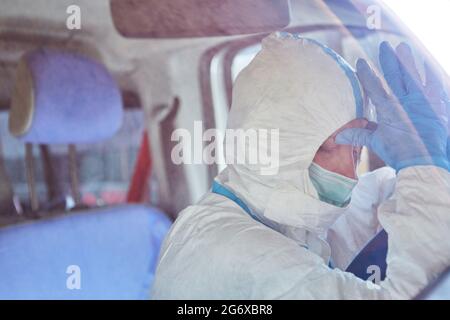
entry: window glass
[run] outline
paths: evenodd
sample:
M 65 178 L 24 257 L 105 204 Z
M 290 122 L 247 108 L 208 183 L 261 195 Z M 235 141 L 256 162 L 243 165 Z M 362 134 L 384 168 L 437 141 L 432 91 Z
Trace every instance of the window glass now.
M 137 155 L 143 135 L 144 121 L 143 112 L 139 109 L 132 109 L 125 112 L 122 127 L 114 137 L 98 143 L 90 144 L 76 145 L 77 157 L 78 176 L 83 203 L 90 206 L 113 204 L 125 202 L 128 188 L 132 176 Z M 25 145 L 8 132 L 8 112 L 0 112 L 0 129 L 2 148 L 2 154 L 5 170 L 11 182 L 15 194 L 27 209 L 29 201 L 29 196 L 27 183 L 25 159 Z M 55 182 L 59 197 L 70 199 L 71 195 L 68 150 L 67 145 L 53 145 L 49 147 L 52 168 L 55 173 Z M 43 157 L 38 146 L 34 146 L 33 150 L 35 166 L 35 174 L 36 188 L 40 203 L 45 204 L 48 200 L 48 189 L 45 181 Z

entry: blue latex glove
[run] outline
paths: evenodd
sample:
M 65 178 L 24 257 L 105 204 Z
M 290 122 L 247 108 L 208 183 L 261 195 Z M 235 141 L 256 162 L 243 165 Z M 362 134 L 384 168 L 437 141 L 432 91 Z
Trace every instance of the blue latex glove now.
M 388 94 L 383 87 L 381 82 L 365 60 L 360 59 L 357 64 L 357 75 L 368 96 L 376 108 L 377 114 L 377 125 L 373 128 L 355 128 L 343 130 L 336 138 L 336 143 L 360 146 L 366 146 L 374 152 L 388 165 L 394 168 L 397 172 L 403 168 L 420 165 L 435 165 L 449 170 L 449 162 L 447 155 L 447 142 L 448 134 L 447 130 L 448 116 L 447 104 L 442 83 L 440 77 L 433 72 L 432 68 L 426 65 L 426 84 L 423 85 L 415 65 L 411 49 L 404 43 L 400 44 L 395 51 L 386 41 L 380 45 L 380 63 L 385 79 L 393 94 Z

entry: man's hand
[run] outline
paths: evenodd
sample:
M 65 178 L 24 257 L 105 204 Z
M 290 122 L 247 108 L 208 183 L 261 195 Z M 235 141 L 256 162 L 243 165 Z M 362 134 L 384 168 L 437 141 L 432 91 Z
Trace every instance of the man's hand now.
M 341 132 L 336 138 L 336 143 L 360 146 L 366 146 L 374 152 L 388 165 L 398 171 L 407 167 L 421 165 L 435 165 L 449 170 L 449 161 L 447 156 L 448 120 L 448 103 L 440 77 L 426 64 L 426 85 L 423 84 L 415 65 L 413 56 L 410 47 L 404 43 L 398 46 L 395 52 L 388 42 L 383 42 L 380 46 L 380 63 L 385 79 L 393 94 L 388 94 L 383 87 L 380 80 L 365 60 L 360 59 L 357 64 L 357 76 L 376 109 L 377 115 L 377 127 L 370 129 L 347 129 Z

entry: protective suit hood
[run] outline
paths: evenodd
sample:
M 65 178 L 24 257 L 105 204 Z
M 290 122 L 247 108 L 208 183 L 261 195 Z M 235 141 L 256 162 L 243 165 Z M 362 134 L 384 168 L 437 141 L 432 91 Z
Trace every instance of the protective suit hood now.
M 276 139 L 278 143 L 274 149 L 272 141 L 262 140 L 267 144 L 252 145 L 247 139 L 243 145 L 248 160 L 248 152 L 263 152 L 278 159 L 278 165 L 275 171 L 269 174 L 264 172 L 266 165 L 260 163 L 238 162 L 237 155 L 239 150 L 230 156 L 229 151 L 231 139 L 226 139 L 230 131 L 226 131 L 225 150 L 228 166 L 216 179 L 230 189 L 247 204 L 253 214 L 266 223 L 277 228 L 293 227 L 308 230 L 317 234 L 323 234 L 345 209 L 336 207 L 319 200 L 317 193 L 309 178 L 308 169 L 318 149 L 331 134 L 348 122 L 358 117 L 363 117 L 363 96 L 361 88 L 354 71 L 340 56 L 330 49 L 313 40 L 286 33 L 277 32 L 267 37 L 262 42 L 262 49 L 248 66 L 239 74 L 233 89 L 232 105 L 228 120 L 227 129 L 254 130 L 258 132 L 279 132 L 267 139 Z

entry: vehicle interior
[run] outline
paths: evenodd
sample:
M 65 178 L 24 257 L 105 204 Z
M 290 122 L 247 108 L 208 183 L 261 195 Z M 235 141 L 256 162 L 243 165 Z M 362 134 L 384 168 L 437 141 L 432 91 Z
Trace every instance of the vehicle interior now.
M 177 142 L 173 135 L 174 129 L 183 128 L 196 135 L 198 121 L 203 131 L 212 128 L 225 132 L 233 83 L 239 73 L 259 51 L 261 40 L 274 31 L 283 30 L 317 40 L 336 51 L 354 67 L 358 57 L 366 58 L 378 69 L 378 45 L 386 39 L 395 45 L 403 41 L 411 44 L 422 55 L 439 64 L 411 31 L 389 9 L 383 10 L 382 25 L 370 29 L 367 24 L 368 7 L 375 5 L 386 8 L 380 0 L 252 0 L 239 2 L 230 0 L 169 0 L 0 0 L 0 299 L 148 299 L 161 243 L 180 211 L 199 200 L 211 187 L 214 178 L 226 164 L 173 163 L 171 153 Z M 364 148 L 359 172 L 363 173 L 384 166 L 383 161 Z M 378 243 L 371 250 L 370 259 L 384 260 L 386 256 L 386 235 L 382 234 Z M 352 271 L 364 278 L 365 262 L 354 262 Z M 203 141 L 203 147 L 213 142 L 218 157 L 223 157 L 219 141 Z

